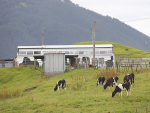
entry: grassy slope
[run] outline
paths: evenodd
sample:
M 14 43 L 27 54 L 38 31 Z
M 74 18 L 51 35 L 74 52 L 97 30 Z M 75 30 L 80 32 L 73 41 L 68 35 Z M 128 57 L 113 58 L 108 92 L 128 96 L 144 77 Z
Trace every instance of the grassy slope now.
M 21 68 L 6 68 L 0 69 L 0 93 L 6 92 L 6 90 L 11 92 L 14 91 L 19 90 L 20 96 L 16 97 L 2 98 L 0 100 L 0 112 L 8 112 L 12 113 L 28 112 L 69 112 L 67 113 L 74 112 L 103 112 L 105 113 L 109 111 L 112 113 L 119 113 L 123 111 L 132 113 L 135 112 L 135 109 L 138 108 L 138 112 L 146 112 L 145 108 L 146 106 L 150 107 L 150 97 L 149 99 L 150 91 L 150 86 L 149 82 L 150 78 L 149 73 L 145 72 L 138 74 L 136 74 L 135 79 L 135 86 L 131 88 L 131 94 L 127 97 L 124 91 L 122 99 L 117 93 L 113 99 L 111 95 L 114 89 L 108 88 L 105 90 L 101 86 L 97 87 L 96 85 L 97 75 L 104 75 L 104 73 L 99 73 L 103 70 L 94 70 L 90 68 L 88 69 L 76 70 L 65 73 L 61 75 L 49 78 L 41 77 L 33 68 L 29 67 L 23 67 Z M 65 79 L 67 82 L 67 90 L 58 91 L 54 92 L 54 88 L 56 83 L 59 79 Z M 119 78 L 119 83 L 122 83 L 123 77 L 126 73 L 116 73 Z M 25 89 L 30 88 L 35 86 L 39 86 L 37 88 L 31 91 L 27 92 L 23 92 Z
M 95 44 L 113 44 L 113 53 L 149 53 L 145 51 L 144 51 L 131 47 L 116 43 L 105 41 L 96 41 Z M 130 55 L 132 54 L 129 55 L 127 56 L 134 57 L 132 56 L 137 57 L 148 57 L 149 56 L 150 58 L 150 54 L 143 54 L 145 55 L 139 54 Z M 86 44 L 84 45 L 88 44 L 92 44 L 92 42 L 79 42 L 74 44 L 75 45 L 81 45 Z
M 112 113 L 119 113 L 124 111 L 130 113 L 135 112 L 135 109 L 138 108 L 138 112 L 146 112 L 145 108 L 147 105 L 149 109 L 150 107 L 150 101 L 149 97 L 150 93 L 150 86 L 149 82 L 150 78 L 149 74 L 150 72 L 145 72 L 138 74 L 136 74 L 135 79 L 135 86 L 131 88 L 131 94 L 127 97 L 125 92 L 123 92 L 123 98 L 119 97 L 117 93 L 114 98 L 110 97 L 114 89 L 111 88 L 109 91 L 108 87 L 105 91 L 101 86 L 96 87 L 97 75 L 105 75 L 101 74 L 102 70 L 94 70 L 90 68 L 88 69 L 76 70 L 65 73 L 61 75 L 49 78 L 40 76 L 42 75 L 36 71 L 31 67 L 22 67 L 20 68 L 4 68 L 0 69 L 0 112 L 14 113 L 19 112 L 17 113 L 23 112 L 21 113 L 28 112 L 32 113 L 35 112 L 69 112 L 67 113 L 74 112 L 102 112 L 106 113 L 109 111 Z M 146 52 L 133 48 L 126 46 L 120 44 L 112 43 L 114 48 L 114 53 L 146 53 Z M 54 89 L 56 82 L 61 79 L 65 79 L 67 82 L 67 91 L 58 91 L 54 92 L 53 88 Z M 122 83 L 125 73 L 122 72 L 114 74 L 119 76 L 119 83 Z M 28 92 L 24 92 L 25 89 L 29 88 L 37 86 L 37 88 L 33 90 Z M 108 44 L 112 42 L 101 42 L 97 41 L 96 44 Z M 82 42 L 77 44 L 91 44 L 91 42 Z M 42 72 L 42 68 L 37 70 Z M 109 74 L 110 75 L 113 73 Z

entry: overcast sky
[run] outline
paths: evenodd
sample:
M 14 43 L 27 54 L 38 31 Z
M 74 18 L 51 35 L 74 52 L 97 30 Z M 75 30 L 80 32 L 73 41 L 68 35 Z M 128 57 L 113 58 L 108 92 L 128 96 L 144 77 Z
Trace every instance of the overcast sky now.
M 105 16 L 107 15 L 113 18 L 116 18 L 121 21 L 124 22 L 132 27 L 136 29 L 144 34 L 148 35 L 150 38 L 150 0 L 69 0 L 71 1 L 76 4 L 77 4 L 81 7 L 83 7 L 87 9 L 93 10 L 93 11 Z

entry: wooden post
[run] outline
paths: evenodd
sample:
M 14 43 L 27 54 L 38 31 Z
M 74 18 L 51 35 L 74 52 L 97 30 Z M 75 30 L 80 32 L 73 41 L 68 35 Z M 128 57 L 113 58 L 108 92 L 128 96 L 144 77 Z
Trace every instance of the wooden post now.
M 141 62 L 142 64 L 142 58 L 140 61 L 140 68 L 142 72 L 142 67 Z
M 138 62 L 137 64 L 136 71 L 137 71 L 138 66 Z
M 98 59 L 97 61 L 97 71 L 98 69 Z
M 36 70 L 36 65 L 35 58 L 34 56 L 34 67 Z
M 136 113 L 138 113 L 137 108 L 136 109 Z
M 2 64 L 3 69 L 5 66 L 5 61 L 3 59 Z
M 145 60 L 146 69 L 147 71 L 147 65 Z
M 82 69 L 83 67 L 83 56 L 82 58 Z
M 131 71 L 132 69 L 132 63 L 131 65 Z
M 76 56 L 76 70 L 78 67 L 78 62 L 77 64 L 78 60 Z
M 148 113 L 148 107 L 146 105 L 146 113 Z
M 13 67 L 15 67 L 15 58 L 13 58 Z
M 69 68 L 71 65 L 71 58 L 69 58 Z
M 95 24 L 96 22 L 94 20 L 93 31 L 93 64 L 95 70 Z
M 87 57 L 86 58 L 86 68 L 88 68 L 88 64 Z
M 116 59 L 116 63 L 117 73 L 118 71 L 118 63 Z

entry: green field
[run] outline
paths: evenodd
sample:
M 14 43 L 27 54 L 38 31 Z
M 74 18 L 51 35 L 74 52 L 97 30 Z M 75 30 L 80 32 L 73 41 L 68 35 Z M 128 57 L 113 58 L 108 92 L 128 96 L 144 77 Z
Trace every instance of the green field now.
M 0 69 L 0 112 L 5 113 L 26 113 L 24 112 L 33 113 L 37 112 L 50 113 L 78 113 L 82 112 L 87 113 L 85 112 L 94 113 L 106 113 L 109 111 L 112 113 L 120 113 L 124 111 L 126 113 L 132 113 L 136 112 L 136 107 L 139 113 L 146 112 L 146 108 L 147 106 L 150 113 L 150 69 L 145 70 L 141 72 L 141 71 L 134 72 L 135 74 L 135 84 L 131 88 L 131 95 L 127 96 L 125 90 L 121 98 L 117 92 L 114 98 L 111 97 L 114 90 L 113 88 L 107 88 L 105 91 L 102 86 L 96 87 L 96 83 L 98 76 L 104 76 L 107 78 L 113 76 L 119 76 L 119 83 L 122 83 L 124 75 L 132 72 L 116 72 L 115 69 L 109 70 L 105 70 L 101 69 L 95 70 L 92 68 L 77 70 L 70 71 L 58 76 L 52 77 L 47 77 L 43 76 L 43 69 L 39 68 L 35 70 L 32 66 L 27 67 L 5 68 Z M 54 89 L 56 82 L 61 79 L 65 79 L 67 84 L 67 89 L 55 92 Z M 24 91 L 26 89 L 31 88 L 36 86 L 38 87 L 25 93 Z
M 102 86 L 97 87 L 96 85 L 98 76 L 105 76 L 107 80 L 107 78 L 115 76 L 119 76 L 119 83 L 123 83 L 123 78 L 126 74 L 131 73 L 131 69 L 127 72 L 120 68 L 120 72 L 116 72 L 116 69 L 105 70 L 100 68 L 95 70 L 92 68 L 76 70 L 70 70 L 61 75 L 53 77 L 48 77 L 44 76 L 43 68 L 36 68 L 35 70 L 33 66 L 29 66 L 25 67 L 21 66 L 22 67 L 8 68 L 1 68 L 0 71 L 0 113 L 38 113 L 36 112 L 43 113 L 78 113 L 108 113 L 110 110 L 110 113 L 126 113 L 135 113 L 137 108 L 138 113 L 146 113 L 146 107 L 148 108 L 148 112 L 150 112 L 150 66 L 145 70 L 143 66 L 143 71 L 138 70 L 138 71 L 133 70 L 135 77 L 135 81 L 134 86 L 131 87 L 131 95 L 127 96 L 125 90 L 122 94 L 121 98 L 118 93 L 112 99 L 112 92 L 115 90 L 112 88 L 104 90 Z M 126 46 L 120 44 L 112 43 L 114 48 L 114 53 L 147 53 L 147 52 Z M 54 92 L 54 88 L 57 81 L 65 78 L 67 84 L 67 88 L 68 89 Z M 101 42 L 97 41 L 96 44 L 108 44 L 112 42 Z M 77 44 L 91 44 L 91 42 L 82 42 Z M 140 56 L 146 57 L 150 54 L 141 54 Z M 135 54 L 130 56 L 138 57 Z M 32 90 L 29 89 L 35 87 L 37 87 Z

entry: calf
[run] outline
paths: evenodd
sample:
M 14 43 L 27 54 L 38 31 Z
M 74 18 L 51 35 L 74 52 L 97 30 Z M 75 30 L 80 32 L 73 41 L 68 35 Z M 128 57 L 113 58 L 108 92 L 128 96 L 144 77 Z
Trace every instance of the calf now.
M 131 82 L 131 87 L 133 83 L 134 86 L 134 76 L 135 76 L 132 72 L 131 74 L 125 75 L 123 80 L 125 84 L 125 82 Z
M 61 88 L 66 90 L 66 82 L 63 78 L 63 80 L 59 80 L 57 83 L 55 88 L 54 89 L 55 92 L 58 88 L 59 91 L 60 89 Z
M 117 85 L 114 91 L 113 93 L 112 91 L 112 96 L 113 98 L 118 91 L 119 93 L 119 97 L 121 92 L 121 98 L 122 96 L 122 91 L 127 91 L 127 97 L 128 95 L 128 91 L 130 94 L 130 82 L 128 82 L 121 84 Z
M 104 89 L 108 88 L 107 87 L 108 85 L 110 90 L 110 88 L 111 84 L 113 88 L 113 84 L 117 84 L 116 85 L 118 84 L 118 79 L 120 78 L 116 77 L 113 77 L 109 78 L 104 86 Z
M 102 86 L 104 86 L 105 82 L 105 77 L 101 76 L 103 77 L 99 77 L 97 80 L 97 85 L 98 87 L 101 82 Z

